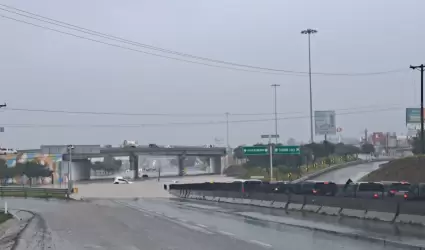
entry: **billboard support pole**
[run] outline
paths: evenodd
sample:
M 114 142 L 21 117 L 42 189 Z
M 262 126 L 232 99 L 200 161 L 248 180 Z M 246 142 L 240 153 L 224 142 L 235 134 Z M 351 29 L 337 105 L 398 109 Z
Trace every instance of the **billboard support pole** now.
M 422 64 L 418 66 L 410 66 L 411 69 L 420 69 L 421 73 L 421 98 L 420 102 L 421 108 L 420 107 L 421 117 L 421 137 L 420 135 L 421 141 L 421 154 L 425 154 L 425 150 L 424 131 L 424 103 L 423 105 L 424 100 L 424 96 L 423 91 L 424 91 L 423 86 L 423 77 L 425 64 Z

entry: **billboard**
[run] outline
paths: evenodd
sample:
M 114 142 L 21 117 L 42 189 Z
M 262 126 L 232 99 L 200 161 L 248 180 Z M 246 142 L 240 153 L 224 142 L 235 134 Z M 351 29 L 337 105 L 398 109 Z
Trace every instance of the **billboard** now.
M 421 116 L 420 108 L 406 108 L 406 124 L 420 124 Z
M 315 135 L 335 135 L 337 130 L 336 126 L 335 117 L 335 111 L 329 110 L 331 111 L 315 111 L 314 115 L 315 117 Z

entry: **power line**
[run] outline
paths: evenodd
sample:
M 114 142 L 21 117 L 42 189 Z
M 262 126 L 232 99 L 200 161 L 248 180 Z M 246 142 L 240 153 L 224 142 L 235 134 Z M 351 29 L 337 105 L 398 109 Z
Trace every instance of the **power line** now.
M 155 56 L 191 63 L 205 65 L 203 66 L 217 67 L 243 71 L 259 73 L 287 75 L 304 76 L 309 72 L 279 69 L 255 66 L 230 62 L 203 57 L 180 52 L 153 46 L 133 41 L 82 27 L 40 15 L 27 11 L 3 4 L 0 4 L 1 6 L 21 12 L 29 15 L 22 14 L 17 12 L 2 8 L 0 10 L 2 10 L 17 15 L 47 23 L 68 29 L 103 38 L 131 45 L 161 52 L 198 60 L 210 62 L 208 63 L 204 63 L 177 58 L 144 51 L 137 50 L 126 47 L 97 40 L 54 29 L 44 26 L 9 17 L 1 15 L 4 19 L 5 18 L 37 27 L 84 39 L 100 43 L 107 45 L 135 51 Z M 355 73 L 340 73 L 318 72 L 313 72 L 311 74 L 329 76 L 366 76 L 387 74 L 405 71 L 405 69 L 397 69 L 395 70 L 377 72 Z M 228 65 L 234 67 L 226 67 L 212 64 L 209 63 L 213 63 Z M 241 69 L 241 68 L 248 68 L 251 70 Z M 235 67 L 242 67 L 240 68 L 234 68 Z
M 50 113 L 69 114 L 92 115 L 100 115 L 123 116 L 146 116 L 169 117 L 222 117 L 228 112 L 219 113 L 131 113 L 121 112 L 83 111 L 63 110 L 41 109 L 17 108 L 12 108 L 8 107 L 3 109 L 6 111 L 12 111 L 33 112 Z M 347 108 L 335 109 L 337 111 L 341 111 L 357 109 L 362 109 L 379 108 L 384 106 L 393 108 L 398 107 L 403 107 L 403 105 L 397 104 L 388 104 L 384 105 L 372 105 L 351 107 Z M 229 116 L 270 116 L 276 113 L 235 113 L 229 112 L 228 111 Z M 293 112 L 281 112 L 276 114 L 282 115 L 299 114 L 304 114 L 300 111 L 295 111 Z
M 132 128 L 151 127 L 174 126 L 187 126 L 210 125 L 214 125 L 232 123 L 236 124 L 241 123 L 248 123 L 263 122 L 274 121 L 274 118 L 269 118 L 265 119 L 260 119 L 238 120 L 229 120 L 196 122 L 178 122 L 164 123 L 136 124 L 0 124 L 0 126 L 6 127 L 17 128 L 119 128 Z M 359 114 L 381 112 L 385 112 L 405 109 L 400 107 L 398 108 L 391 108 L 379 109 L 363 111 L 356 111 L 337 113 L 337 115 L 341 116 Z M 278 120 L 292 120 L 305 119 L 311 116 L 305 116 L 282 117 L 278 118 Z

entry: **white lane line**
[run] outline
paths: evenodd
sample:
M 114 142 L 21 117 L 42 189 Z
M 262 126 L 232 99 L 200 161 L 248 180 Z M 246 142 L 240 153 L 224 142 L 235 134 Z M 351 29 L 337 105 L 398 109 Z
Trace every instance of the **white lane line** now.
M 249 242 L 262 246 L 267 248 L 271 248 L 273 246 L 271 245 L 270 244 L 255 240 L 250 240 Z
M 198 226 L 204 228 L 208 228 L 208 226 L 201 224 L 195 224 Z
M 151 215 L 145 214 L 143 215 L 146 217 L 151 217 Z
M 235 234 L 229 232 L 223 231 L 218 231 L 218 233 L 223 234 L 229 236 L 235 236 Z
M 177 219 L 180 221 L 184 223 L 187 223 L 188 221 L 184 219 Z

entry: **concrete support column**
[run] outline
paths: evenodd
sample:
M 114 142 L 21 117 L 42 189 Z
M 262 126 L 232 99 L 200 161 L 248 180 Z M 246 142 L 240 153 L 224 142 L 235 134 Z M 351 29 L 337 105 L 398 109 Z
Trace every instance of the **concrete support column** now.
M 181 155 L 177 157 L 178 163 L 178 176 L 183 176 L 184 174 L 184 164 L 185 156 Z
M 130 169 L 132 169 L 134 172 L 134 179 L 139 179 L 139 156 L 135 154 L 131 154 L 129 155 Z
M 211 157 L 210 160 L 210 166 L 212 173 L 217 174 L 221 174 L 221 167 L 222 169 L 221 161 L 221 157 L 219 156 L 215 156 L 217 157 Z

